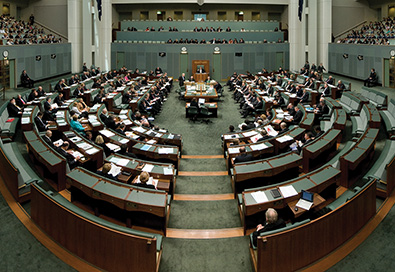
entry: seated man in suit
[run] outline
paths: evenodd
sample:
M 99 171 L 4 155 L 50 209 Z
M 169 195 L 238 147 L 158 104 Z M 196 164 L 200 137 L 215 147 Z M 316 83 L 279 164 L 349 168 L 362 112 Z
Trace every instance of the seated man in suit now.
M 27 70 L 23 70 L 21 75 L 20 77 L 22 86 L 26 88 L 33 88 L 34 86 L 34 82 L 28 75 L 26 71 Z
M 18 107 L 16 104 L 15 98 L 12 98 L 7 105 L 7 108 L 9 117 L 21 117 L 22 115 L 22 108 Z
M 27 101 L 26 101 L 22 98 L 21 94 L 18 94 L 16 100 L 15 98 L 16 104 L 17 106 L 21 108 L 25 107 Z
M 34 121 L 39 132 L 42 132 L 47 130 L 48 129 L 48 125 L 46 120 L 43 120 L 43 114 L 42 112 L 38 112 L 36 118 L 35 116 Z
M 42 85 L 41 87 L 40 85 L 37 89 L 37 93 L 39 97 L 43 97 L 46 96 L 45 90 L 44 92 Z
M 246 151 L 245 147 L 243 146 L 239 148 L 240 155 L 236 156 L 234 160 L 234 163 L 246 162 L 251 161 L 253 160 L 253 156 L 251 154 L 247 154 Z
M 63 105 L 65 102 L 64 96 L 63 93 L 59 93 L 59 95 L 54 99 L 54 103 L 56 103 L 59 107 Z
M 280 130 L 278 134 L 279 135 L 283 134 L 289 130 L 286 123 L 285 122 L 281 122 L 280 125 Z
M 296 97 L 299 99 L 299 103 L 307 103 L 309 98 L 309 92 L 307 92 L 306 88 L 305 90 L 304 88 L 303 93 L 301 97 Z
M 38 90 L 32 89 L 30 95 L 29 93 L 28 100 L 29 102 L 34 100 L 38 98 L 39 96 L 38 92 L 36 91 Z
M 333 77 L 331 76 L 329 76 L 327 80 L 325 82 L 331 85 L 335 84 L 334 83 Z
M 369 86 L 367 87 L 375 86 L 378 82 L 377 74 L 376 73 L 374 67 L 373 69 L 372 67 L 371 72 L 369 76 L 364 82 L 364 86 Z
M 195 80 L 192 74 L 189 79 L 190 82 L 195 82 Z
M 257 225 L 256 229 L 257 230 L 253 232 L 253 245 L 257 247 L 257 239 L 262 233 L 282 228 L 286 226 L 286 223 L 280 218 L 278 218 L 278 214 L 276 210 L 272 208 L 270 208 L 266 211 L 265 216 L 265 222 L 262 224 Z
M 155 75 L 159 76 L 160 75 L 163 73 L 162 69 L 158 66 L 155 70 Z
M 111 169 L 111 163 L 105 163 L 103 166 L 101 171 L 97 171 L 97 175 L 98 174 L 102 176 L 116 181 L 117 179 L 117 177 L 112 175 L 112 174 L 109 173 Z
M 275 98 L 273 102 L 273 107 L 280 107 L 284 106 L 285 102 L 284 98 L 283 98 L 279 92 L 278 91 L 275 95 Z
M 340 93 L 342 93 L 346 88 L 344 84 L 343 84 L 341 80 L 338 80 L 337 88 Z
M 125 131 L 126 127 L 125 124 L 121 123 L 119 124 L 118 124 L 115 130 L 117 132 L 122 135 L 126 136 Z
M 331 95 L 331 89 L 328 85 L 328 83 L 325 83 L 321 90 L 321 97 L 327 97 Z
M 298 106 L 294 107 L 295 114 L 291 119 L 291 121 L 294 123 L 292 124 L 298 125 L 302 119 L 303 118 L 303 114 L 301 110 L 297 107 Z
M 51 136 L 52 138 L 52 132 L 51 130 L 47 130 L 45 134 L 45 135 L 42 136 L 42 138 L 49 146 L 55 150 L 57 150 L 55 149 L 59 146 L 58 144 L 54 144 L 52 141 Z
M 262 137 L 263 138 L 260 138 L 257 142 L 265 141 L 266 140 L 271 138 L 272 137 L 268 135 L 266 130 L 264 129 L 262 129 L 262 131 L 260 133 Z
M 145 188 L 154 189 L 156 189 L 154 185 L 152 184 L 147 184 L 150 178 L 150 176 L 148 172 L 144 171 L 139 176 L 138 181 L 137 179 L 136 183 L 133 183 L 133 185 Z
M 303 147 L 307 145 L 313 141 L 314 140 L 312 132 L 308 131 L 310 132 L 305 133 L 304 136 L 304 140 L 302 141 L 296 140 L 297 146 L 299 153 L 302 151 Z
M 64 141 L 61 147 L 59 147 L 56 149 L 58 153 L 64 157 L 67 161 L 70 169 L 71 170 L 77 166 L 78 166 L 79 162 L 77 161 L 81 158 L 79 156 L 75 157 L 72 154 L 72 150 L 69 150 L 69 142 L 65 141 Z

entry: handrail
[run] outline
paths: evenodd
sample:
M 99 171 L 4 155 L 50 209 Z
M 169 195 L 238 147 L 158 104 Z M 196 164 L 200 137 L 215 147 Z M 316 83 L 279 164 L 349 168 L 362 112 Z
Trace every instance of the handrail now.
M 34 21 L 34 23 L 53 33 L 60 37 L 66 42 L 68 41 L 68 37 L 56 31 L 41 23 L 37 21 Z
M 368 22 L 366 21 L 368 20 L 365 20 L 361 22 L 352 27 L 349 28 L 338 34 L 334 37 L 335 39 L 339 38 L 347 33 L 353 29 L 354 29 Z

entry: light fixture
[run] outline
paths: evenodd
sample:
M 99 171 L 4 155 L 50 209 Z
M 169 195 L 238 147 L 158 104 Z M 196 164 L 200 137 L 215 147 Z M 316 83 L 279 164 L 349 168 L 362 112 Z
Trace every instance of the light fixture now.
M 159 15 L 163 13 L 161 11 L 157 11 L 158 16 Z
M 215 47 L 214 50 L 214 54 L 220 54 L 221 52 L 220 53 L 220 48 L 219 47 Z
M 243 11 L 238 11 L 240 12 L 237 14 L 242 15 L 245 13 Z
M 343 54 L 343 58 L 346 59 L 348 59 L 348 54 Z
M 166 56 L 166 52 L 159 52 L 159 56 L 161 57 L 165 57 Z
M 186 47 L 182 47 L 181 50 L 181 54 L 187 54 L 188 52 L 187 53 L 187 48 Z
M 357 58 L 359 61 L 363 60 L 363 56 L 362 55 L 358 55 Z
M 41 61 L 41 55 L 37 55 L 36 57 L 36 61 Z
M 56 58 L 56 54 L 51 54 L 51 59 L 55 59 Z

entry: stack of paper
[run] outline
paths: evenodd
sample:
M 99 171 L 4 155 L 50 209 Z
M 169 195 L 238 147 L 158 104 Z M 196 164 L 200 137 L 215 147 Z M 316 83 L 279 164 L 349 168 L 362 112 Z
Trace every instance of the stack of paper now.
M 288 135 L 284 135 L 284 136 L 277 138 L 276 140 L 281 143 L 288 141 L 293 141 L 294 139 L 292 137 Z
M 109 172 L 109 174 L 114 175 L 112 176 L 116 176 L 121 173 L 122 168 L 118 166 L 114 165 L 116 164 L 111 164 L 111 168 Z
M 113 151 L 116 152 L 120 150 L 120 147 L 119 146 L 112 143 L 106 143 L 106 146 Z
M 283 196 L 285 198 L 297 195 L 298 194 L 294 187 L 291 185 L 287 185 L 289 186 L 285 186 L 279 187 L 279 188 L 281 192 L 281 193 Z
M 173 169 L 170 167 L 164 167 L 163 170 L 164 175 L 173 175 Z
M 99 131 L 100 133 L 107 137 L 111 137 L 115 135 L 114 133 L 108 130 L 103 130 Z
M 149 164 L 145 164 L 145 165 L 142 170 L 143 172 L 146 171 L 147 172 L 151 172 L 154 167 L 154 165 Z
M 267 148 L 268 146 L 264 143 L 260 143 L 262 144 L 252 145 L 250 146 L 252 150 L 256 151 L 257 150 L 262 150 Z
M 255 192 L 251 193 L 251 195 L 257 203 L 263 203 L 268 202 L 268 199 L 265 193 L 266 192 L 260 191 Z

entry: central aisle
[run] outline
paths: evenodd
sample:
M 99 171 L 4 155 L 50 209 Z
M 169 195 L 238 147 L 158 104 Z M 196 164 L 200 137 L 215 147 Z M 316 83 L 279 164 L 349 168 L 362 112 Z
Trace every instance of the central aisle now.
M 167 236 L 164 240 L 163 253 L 160 266 L 160 271 L 253 271 L 249 253 L 248 237 L 244 237 L 236 200 L 233 195 L 230 178 L 227 172 L 221 144 L 221 135 L 227 131 L 230 124 L 236 125 L 243 122 L 229 93 L 225 89 L 225 98 L 218 106 L 218 117 L 210 119 L 214 122 L 209 124 L 189 122 L 185 115 L 185 101 L 180 101 L 174 91 L 171 94 L 166 102 L 162 112 L 154 122 L 174 133 L 180 133 L 183 138 L 183 149 L 182 156 L 188 155 L 181 158 L 179 172 L 177 177 L 175 195 L 171 205 Z

